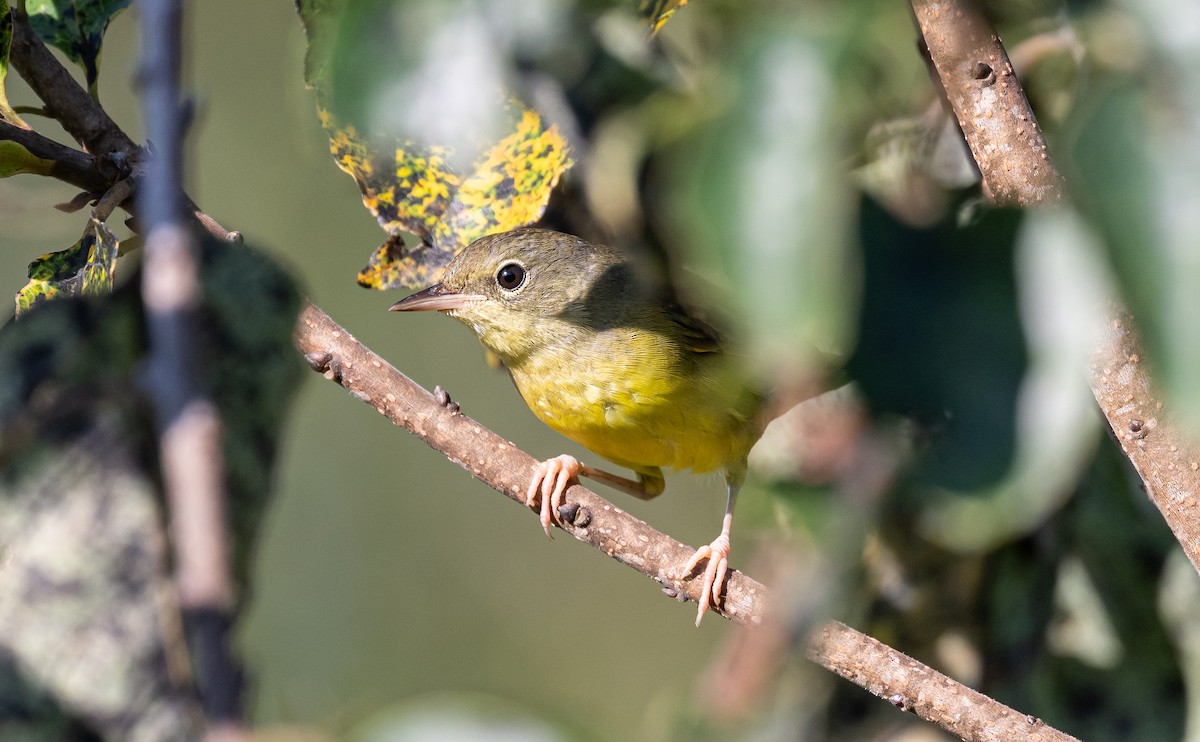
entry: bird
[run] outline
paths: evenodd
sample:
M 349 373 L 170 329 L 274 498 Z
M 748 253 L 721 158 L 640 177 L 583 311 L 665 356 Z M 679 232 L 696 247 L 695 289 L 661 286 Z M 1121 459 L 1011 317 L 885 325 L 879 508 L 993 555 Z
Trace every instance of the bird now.
M 748 453 L 761 434 L 764 396 L 754 387 L 737 358 L 723 348 L 716 334 L 682 308 L 668 285 L 628 252 L 549 229 L 524 228 L 485 236 L 468 245 L 447 264 L 440 281 L 393 304 L 390 311 L 439 311 L 469 326 L 487 350 L 499 357 L 529 409 L 546 425 L 604 459 L 634 472 L 636 480 L 610 473 L 563 453 L 538 464 L 526 492 L 526 505 L 540 510 L 540 521 L 548 537 L 567 488 L 584 476 L 647 501 L 665 490 L 664 470 L 723 471 L 728 499 L 720 533 L 710 544 L 699 547 L 678 574 L 687 577 L 705 562 L 696 626 L 710 606 L 719 606 L 730 555 L 730 533 L 735 502 L 746 475 Z

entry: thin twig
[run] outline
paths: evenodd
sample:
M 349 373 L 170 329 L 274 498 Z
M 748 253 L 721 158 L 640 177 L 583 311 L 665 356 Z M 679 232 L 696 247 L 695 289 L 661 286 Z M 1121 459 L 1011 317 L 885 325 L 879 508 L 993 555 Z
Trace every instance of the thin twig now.
M 22 128 L 0 120 L 0 141 L 11 141 L 19 144 L 36 157 L 53 163 L 53 169 L 47 175 L 82 189 L 93 196 L 106 193 L 112 182 L 99 171 L 96 158 L 86 153 L 68 147 L 43 136 L 34 131 Z

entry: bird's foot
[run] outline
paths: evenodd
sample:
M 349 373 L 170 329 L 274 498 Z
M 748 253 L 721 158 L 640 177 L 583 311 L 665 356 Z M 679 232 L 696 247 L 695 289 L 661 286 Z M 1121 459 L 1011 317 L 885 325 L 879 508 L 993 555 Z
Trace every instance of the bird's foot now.
M 684 567 L 683 575 L 691 574 L 701 562 L 707 560 L 705 571 L 701 578 L 702 592 L 698 604 L 696 623 L 697 628 L 706 611 L 718 605 L 721 598 L 720 592 L 728 569 L 728 562 L 731 546 L 728 534 L 724 532 L 708 545 L 699 547 Z
M 566 489 L 572 484 L 578 483 L 578 477 L 584 467 L 575 457 L 565 454 L 540 462 L 536 468 L 527 491 L 526 505 L 534 509 L 540 501 L 540 521 L 548 537 L 553 540 L 551 528 L 555 521 L 558 508 L 562 505 Z

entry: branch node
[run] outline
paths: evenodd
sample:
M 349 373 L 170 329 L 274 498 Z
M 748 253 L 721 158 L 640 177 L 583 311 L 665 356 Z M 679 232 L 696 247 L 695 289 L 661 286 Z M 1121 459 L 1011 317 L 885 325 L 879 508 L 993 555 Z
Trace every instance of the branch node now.
M 319 373 L 323 373 L 327 371 L 333 356 L 329 351 L 315 351 L 313 352 L 304 354 L 304 359 L 313 370 Z
M 452 415 L 456 415 L 460 414 L 460 406 L 451 400 L 450 395 L 439 385 L 434 387 L 434 398 L 438 405 L 448 410 Z

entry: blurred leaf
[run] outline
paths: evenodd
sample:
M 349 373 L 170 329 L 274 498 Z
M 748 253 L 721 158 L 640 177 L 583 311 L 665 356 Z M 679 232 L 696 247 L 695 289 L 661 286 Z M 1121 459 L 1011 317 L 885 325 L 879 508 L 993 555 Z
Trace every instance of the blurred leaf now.
M 652 34 L 657 33 L 678 9 L 686 5 L 689 0 L 639 0 L 639 11 L 647 20 L 650 24 Z
M 0 588 L 0 642 L 5 654 L 15 658 L 27 679 L 108 739 L 194 739 L 196 712 L 188 695 L 175 686 L 168 658 L 180 659 L 181 646 L 171 646 L 171 634 L 159 610 L 169 579 L 154 475 L 138 466 L 139 437 L 129 435 L 117 421 L 117 400 L 106 395 L 92 396 L 93 413 L 108 412 L 68 443 L 43 441 L 46 455 L 24 457 L 19 474 L 0 481 L 0 542 L 5 545 L 5 578 Z M 54 709 L 35 709 L 54 718 Z M 47 417 L 62 417 L 42 408 Z
M 112 290 L 116 262 L 119 252 L 119 243 L 104 223 L 93 220 L 92 224 L 76 244 L 65 250 L 44 255 L 30 263 L 28 271 L 29 282 L 16 295 L 16 312 L 19 317 L 35 304 L 58 296 L 95 295 L 105 294 Z
M 13 36 L 13 22 L 10 8 L 6 4 L 0 14 L 0 120 L 28 129 L 28 125 L 19 117 L 9 104 L 6 91 L 6 81 L 8 70 L 9 53 Z M 4 158 L 0 153 L 0 177 L 7 177 L 2 163 Z
M 1117 446 L 1110 443 L 1102 447 L 1078 497 L 1073 498 L 1054 527 L 1037 538 L 998 553 L 989 578 L 985 655 L 992 658 L 992 678 L 982 691 L 1083 739 L 1103 741 L 1183 739 L 1185 700 L 1178 658 L 1156 604 L 1165 554 L 1179 548 L 1158 513 L 1140 491 Z M 1075 615 L 1060 597 L 1068 563 L 1081 565 L 1106 614 L 1099 619 L 1108 625 L 1119 646 L 1104 657 L 1094 640 L 1081 647 L 1084 653 L 1065 652 L 1051 637 L 1080 629 L 1065 622 L 1091 621 L 1096 617 Z M 1050 579 L 1054 581 L 1054 593 L 1048 591 Z
M 43 305 L 0 330 L 0 471 L 18 473 L 35 464 L 49 451 L 49 465 L 66 481 L 79 471 L 66 467 L 60 446 L 88 433 L 99 420 L 118 420 L 133 454 L 140 462 L 151 461 L 157 447 L 144 433 L 150 430 L 138 376 L 146 348 L 138 281 L 134 280 L 88 304 L 65 298 Z M 287 272 L 249 247 L 206 240 L 202 246 L 203 297 L 196 341 L 202 358 L 202 380 L 221 413 L 229 518 L 232 523 L 235 579 L 245 587 L 264 509 L 272 490 L 276 450 L 284 419 L 302 373 L 301 361 L 292 345 L 292 332 L 301 296 Z M 86 273 L 81 250 L 74 251 L 72 273 L 81 287 Z M 77 544 L 68 538 L 59 547 Z
M 53 161 L 39 158 L 32 154 L 23 146 L 15 141 L 3 140 L 0 144 L 0 179 L 23 173 L 46 175 L 51 175 L 55 164 Z
M 89 92 L 95 97 L 97 92 L 98 67 L 103 37 L 109 23 L 114 16 L 130 4 L 130 0 L 24 0 L 31 27 L 44 42 L 60 49 L 73 61 L 84 69 Z
M 1064 163 L 1073 201 L 1102 236 L 1123 296 L 1134 316 L 1165 396 L 1194 429 L 1200 429 L 1200 398 L 1194 393 L 1200 382 L 1200 348 L 1194 322 L 1200 315 L 1200 265 L 1195 248 L 1196 235 L 1200 233 L 1200 183 L 1195 175 L 1200 169 L 1200 87 L 1200 41 L 1192 31 L 1200 14 L 1192 4 L 1150 2 L 1129 4 L 1131 12 L 1142 24 L 1122 15 L 1126 43 L 1147 45 L 1152 54 L 1132 55 L 1137 68 L 1101 69 L 1075 108 L 1077 132 Z
M 742 47 L 745 55 L 732 63 L 727 80 L 737 88 L 714 97 L 730 101 L 723 114 L 701 133 L 680 145 L 677 156 L 692 168 L 686 177 L 692 188 L 674 203 L 675 220 L 682 242 L 697 251 L 730 291 L 720 298 L 746 323 L 740 337 L 760 368 L 779 371 L 819 364 L 821 354 L 842 354 L 848 345 L 856 296 L 847 248 L 847 232 L 852 196 L 842 172 L 833 107 L 836 92 L 830 68 L 834 54 L 816 40 L 786 27 L 758 30 Z
M 479 91 L 471 104 L 483 121 L 456 121 L 453 110 L 442 112 L 438 102 L 423 117 L 454 122 L 450 129 L 439 130 L 434 123 L 424 123 L 418 131 L 395 134 L 390 124 L 380 121 L 368 130 L 349 122 L 370 118 L 361 92 L 354 96 L 338 95 L 339 84 L 356 88 L 364 82 L 347 76 L 344 57 L 361 58 L 364 49 L 342 37 L 348 33 L 366 34 L 363 43 L 369 50 L 375 28 L 362 25 L 374 13 L 386 17 L 385 7 L 360 9 L 339 20 L 340 2 L 299 3 L 299 9 L 310 38 L 305 74 L 317 91 L 321 122 L 329 135 L 335 162 L 359 184 L 364 204 L 390 236 L 386 243 L 377 249 L 357 279 L 362 286 L 378 289 L 423 286 L 435 280 L 453 255 L 479 237 L 533 223 L 540 218 L 559 176 L 572 165 L 566 140 L 553 125 L 547 127 L 538 114 L 514 100 L 505 101 L 498 87 L 486 88 L 500 78 L 479 80 L 467 69 L 462 80 L 443 66 L 452 62 L 437 56 L 447 51 L 430 41 L 429 59 L 403 58 L 405 66 L 388 68 L 393 84 L 417 99 L 430 95 L 430 88 L 462 87 Z M 411 249 L 404 245 L 400 232 L 415 234 L 422 243 Z M 365 84 L 383 96 L 385 81 L 370 79 Z M 432 12 L 417 2 L 396 11 Z M 436 17 L 424 21 L 446 33 Z M 371 66 L 375 76 L 383 60 L 376 59 Z M 419 101 L 405 99 L 399 103 L 419 105 Z M 456 19 L 470 25 L 470 17 Z
M 1008 470 L 1015 448 L 1017 396 L 1025 371 L 1026 347 L 1019 319 L 1013 267 L 1013 249 L 1019 217 L 1017 212 L 985 210 L 963 228 L 944 221 L 931 229 L 916 229 L 898 223 L 871 200 L 863 200 L 860 221 L 865 273 L 864 298 L 858 345 L 848 366 L 874 414 L 895 414 L 914 418 L 930 436 L 917 476 L 926 484 L 962 489 L 978 488 L 994 483 Z
M 1075 490 L 1084 467 L 1093 459 L 1101 425 L 1094 398 L 1081 369 L 1088 367 L 1099 339 L 1096 309 L 1111 299 L 1113 288 L 1095 234 L 1069 209 L 1032 211 L 1024 217 L 1017 242 L 1016 269 L 1022 322 L 1031 360 L 1020 386 L 1017 408 L 1016 450 L 1010 470 L 1000 482 L 984 491 L 958 492 L 941 489 L 923 494 L 919 528 L 924 537 L 959 553 L 985 551 L 1042 527 Z
M 324 76 L 338 22 L 346 5 L 346 0 L 296 0 L 296 9 L 304 25 L 308 43 L 305 55 L 304 78 L 307 85 L 317 88 Z
M 117 257 L 120 252 L 120 243 L 103 222 L 92 220 L 95 239 L 82 272 L 82 292 L 86 295 L 97 295 L 112 292 Z

